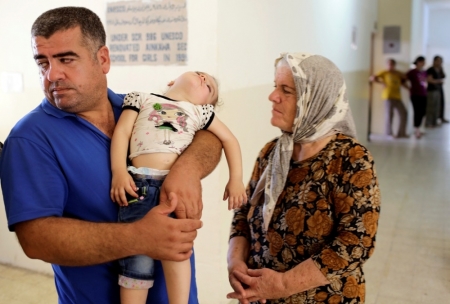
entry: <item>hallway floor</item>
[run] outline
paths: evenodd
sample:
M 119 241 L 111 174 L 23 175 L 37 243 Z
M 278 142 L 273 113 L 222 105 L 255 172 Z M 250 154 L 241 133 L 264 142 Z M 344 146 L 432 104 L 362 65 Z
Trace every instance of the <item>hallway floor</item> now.
M 450 125 L 446 124 L 438 128 L 429 130 L 421 140 L 413 138 L 397 140 L 373 139 L 368 146 L 374 157 L 379 178 L 382 198 L 381 213 L 375 253 L 365 266 L 367 292 L 366 304 L 383 304 L 450 303 L 450 147 Z M 51 277 L 0 264 L 0 303 L 17 304 L 41 304 L 58 303 Z
M 385 304 L 408 303 L 450 303 L 450 151 L 450 124 L 445 124 L 440 127 L 427 130 L 427 134 L 419 140 L 413 138 L 387 141 L 374 139 L 368 146 L 374 156 L 379 177 L 382 201 L 377 243 L 374 255 L 367 263 L 365 268 L 367 284 L 367 303 Z

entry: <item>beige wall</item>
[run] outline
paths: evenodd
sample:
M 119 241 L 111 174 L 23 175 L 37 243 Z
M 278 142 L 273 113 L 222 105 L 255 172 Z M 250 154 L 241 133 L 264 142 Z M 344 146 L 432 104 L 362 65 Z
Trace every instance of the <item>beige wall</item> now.
M 273 86 L 273 61 L 282 51 L 302 51 L 324 55 L 334 61 L 343 72 L 348 85 L 348 93 L 360 140 L 364 143 L 367 131 L 369 58 L 370 50 L 370 36 L 377 18 L 377 2 L 354 0 L 337 1 L 323 0 L 230 0 L 224 1 L 202 0 L 188 1 L 189 37 L 189 63 L 186 67 L 173 66 L 145 67 L 113 67 L 108 77 L 110 87 L 119 92 L 126 92 L 130 90 L 161 90 L 168 80 L 187 70 L 204 70 L 217 76 L 220 82 L 221 96 L 224 104 L 219 110 L 218 114 L 240 140 L 244 163 L 244 179 L 247 183 L 257 153 L 264 143 L 278 135 L 279 131 L 270 125 L 270 102 L 266 99 Z M 4 140 L 14 123 L 39 103 L 42 97 L 35 67 L 30 50 L 29 29 L 35 18 L 45 10 L 62 5 L 86 6 L 95 11 L 104 19 L 106 0 L 77 0 L 70 1 L 42 0 L 37 2 L 29 0 L 1 0 L 0 5 L 0 36 L 4 42 L 15 46 L 0 48 L 0 72 L 20 72 L 23 76 L 25 90 L 21 93 L 0 93 L 0 141 Z M 200 303 L 228 303 L 224 296 L 230 289 L 227 281 L 226 264 L 227 240 L 231 215 L 221 198 L 228 173 L 226 164 L 223 159 L 218 168 L 203 181 L 204 213 L 203 217 L 204 225 L 195 244 L 196 251 Z M 13 234 L 7 231 L 4 209 L 0 207 L 0 261 L 42 271 L 50 271 L 49 266 L 43 262 L 31 261 L 24 256 Z M 357 49 L 351 49 L 351 38 L 353 26 L 357 34 Z

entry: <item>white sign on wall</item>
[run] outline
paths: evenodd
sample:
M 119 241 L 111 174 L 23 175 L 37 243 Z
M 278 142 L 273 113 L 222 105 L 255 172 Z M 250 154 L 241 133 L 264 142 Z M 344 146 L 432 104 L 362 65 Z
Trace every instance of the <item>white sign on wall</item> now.
M 112 2 L 107 4 L 106 24 L 107 36 L 107 45 L 109 49 L 112 65 L 185 65 L 187 62 L 187 19 L 186 0 L 154 0 L 152 1 L 132 1 Z

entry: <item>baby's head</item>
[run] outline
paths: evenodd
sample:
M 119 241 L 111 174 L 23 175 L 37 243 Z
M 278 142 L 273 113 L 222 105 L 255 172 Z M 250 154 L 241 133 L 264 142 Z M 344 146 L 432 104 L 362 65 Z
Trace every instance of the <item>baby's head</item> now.
M 212 76 L 204 72 L 194 71 L 182 73 L 177 79 L 172 81 L 168 84 L 169 88 L 165 95 L 176 100 L 184 100 L 192 103 L 198 105 L 210 104 L 215 106 L 218 101 L 218 84 L 216 79 Z

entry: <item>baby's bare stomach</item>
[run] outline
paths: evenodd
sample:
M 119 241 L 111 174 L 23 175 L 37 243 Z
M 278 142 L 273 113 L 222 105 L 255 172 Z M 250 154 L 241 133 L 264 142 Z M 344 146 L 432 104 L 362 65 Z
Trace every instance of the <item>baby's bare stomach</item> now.
M 178 155 L 174 153 L 153 153 L 149 154 L 142 154 L 132 159 L 132 165 L 137 168 L 142 167 L 152 168 L 160 170 L 169 170 L 176 160 Z

